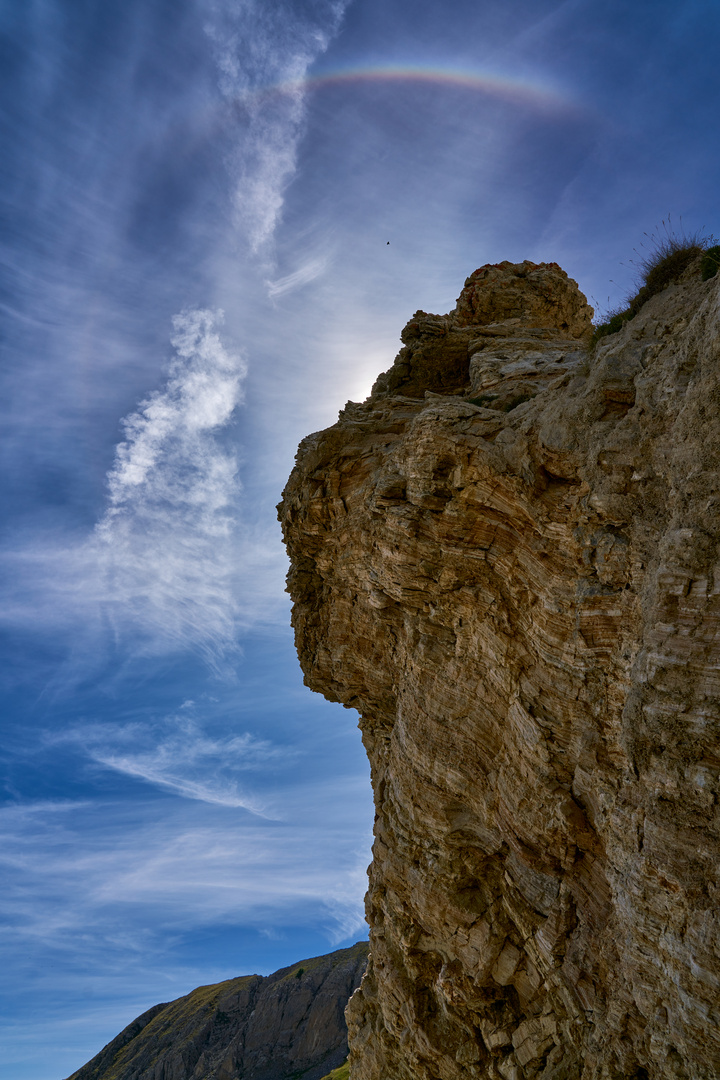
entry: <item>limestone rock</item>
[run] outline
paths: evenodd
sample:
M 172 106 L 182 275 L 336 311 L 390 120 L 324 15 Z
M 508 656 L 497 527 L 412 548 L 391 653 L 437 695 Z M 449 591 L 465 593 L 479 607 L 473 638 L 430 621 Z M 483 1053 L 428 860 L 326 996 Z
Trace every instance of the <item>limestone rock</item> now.
M 334 427 L 304 439 L 280 509 L 291 565 L 288 581 L 298 651 L 308 686 L 360 712 L 377 810 L 367 909 L 372 951 L 368 971 L 348 1008 L 352 1080 L 709 1078 L 720 1077 L 720 489 L 720 277 L 703 283 L 696 272 L 651 299 L 625 328 L 588 351 L 586 300 L 558 267 L 504 264 L 475 271 L 450 316 L 417 314 L 403 332 L 404 350 L 364 404 L 348 403 Z
M 159 1004 L 139 1017 L 87 1064 L 74 1074 L 69 1080 L 240 1080 L 318 1080 L 343 1062 L 347 1054 L 347 1034 L 343 1011 L 366 966 L 368 947 L 364 942 L 343 950 L 292 965 L 264 978 L 255 974 L 200 988 L 169 1004 Z
M 404 345 L 390 370 L 379 377 L 372 391 L 373 399 L 402 391 L 402 395 L 422 398 L 426 392 L 455 393 L 464 391 L 468 387 L 470 361 L 474 353 L 494 343 L 501 351 L 510 339 L 516 353 L 531 351 L 524 361 L 539 360 L 538 345 L 550 339 L 556 339 L 555 351 L 585 343 L 591 332 L 592 311 L 576 284 L 557 264 L 536 264 L 526 261 L 519 264 L 504 262 L 479 268 L 467 279 L 454 311 L 443 317 L 418 311 L 403 329 L 401 337 Z M 551 348 L 549 364 L 558 359 Z
M 577 286 L 556 263 L 534 264 L 528 260 L 516 265 L 506 261 L 481 267 L 468 278 L 457 303 L 455 313 L 459 326 L 506 322 L 531 328 L 547 328 L 559 332 L 559 336 L 573 339 L 590 337 L 593 311 Z

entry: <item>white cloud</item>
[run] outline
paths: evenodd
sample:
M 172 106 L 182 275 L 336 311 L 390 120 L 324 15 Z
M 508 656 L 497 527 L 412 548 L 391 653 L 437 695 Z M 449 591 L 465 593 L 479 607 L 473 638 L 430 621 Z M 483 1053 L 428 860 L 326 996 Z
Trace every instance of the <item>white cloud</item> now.
M 239 631 L 260 624 L 286 623 L 288 605 L 283 588 L 286 561 L 274 520 L 259 519 L 242 499 L 234 419 L 242 398 L 247 365 L 241 354 L 223 345 L 218 329 L 223 313 L 189 309 L 174 319 L 175 356 L 163 385 L 148 395 L 122 423 L 125 434 L 107 478 L 109 504 L 92 533 L 26 539 L 1 553 L 4 575 L 0 621 L 8 626 L 66 634 L 73 653 L 72 667 L 58 674 L 59 681 L 74 682 L 77 668 L 86 670 L 113 640 L 128 655 L 160 655 L 189 649 L 200 653 L 215 670 L 224 670 L 236 654 Z
M 321 0 L 304 12 L 279 0 L 236 0 L 232 5 L 222 0 L 207 0 L 206 31 L 215 49 L 221 92 L 233 105 L 242 119 L 243 135 L 229 164 L 235 179 L 235 209 L 237 221 L 248 238 L 253 254 L 266 254 L 281 215 L 284 199 L 283 194 L 296 169 L 297 147 L 304 129 L 305 103 L 303 81 L 311 64 L 327 47 L 338 27 L 347 4 L 344 0 Z
M 355 821 L 320 830 L 315 814 L 299 814 L 285 823 L 238 817 L 232 808 L 164 802 L 129 807 L 111 803 L 84 803 L 58 812 L 57 806 L 0 808 L 3 843 L 0 860 L 4 883 L 0 906 L 4 929 L 0 934 L 8 948 L 26 948 L 34 942 L 44 949 L 68 951 L 83 957 L 134 953 L 142 963 L 169 938 L 192 927 L 228 924 L 280 933 L 298 920 L 323 928 L 331 944 L 363 931 L 362 902 L 369 851 L 358 852 Z M 330 783 L 315 785 L 326 822 L 337 799 L 349 789 Z
M 326 271 L 329 261 L 327 257 L 321 257 L 309 261 L 292 273 L 274 281 L 270 281 L 266 283 L 269 297 L 273 299 L 286 294 L 311 282 L 319 277 Z
M 260 817 L 272 817 L 261 798 L 241 785 L 236 774 L 254 772 L 295 755 L 291 748 L 278 746 L 247 733 L 223 736 L 210 736 L 197 720 L 186 713 L 166 717 L 159 723 L 115 725 L 100 724 L 77 726 L 59 734 L 46 736 L 45 745 L 75 744 L 96 764 L 185 798 L 236 809 L 244 809 Z M 188 709 L 193 703 L 185 703 L 181 708 Z
M 365 937 L 366 927 L 364 904 L 364 896 L 367 889 L 367 865 L 369 861 L 369 843 L 368 850 L 356 850 L 354 865 L 350 865 L 344 873 L 339 875 L 326 901 L 329 917 L 326 928 L 331 944 L 336 945 L 354 935 Z
M 124 437 L 108 475 L 108 506 L 92 535 L 26 537 L 0 553 L 7 575 L 0 618 L 7 625 L 67 633 L 74 644 L 73 668 L 90 666 L 110 636 L 130 655 L 199 650 L 216 669 L 225 671 L 236 650 L 238 633 L 252 626 L 286 621 L 288 605 L 283 589 L 286 561 L 274 520 L 242 505 L 236 455 L 229 429 L 241 399 L 246 367 L 243 357 L 224 346 L 218 332 L 219 314 L 191 309 L 175 317 L 175 356 L 164 386 L 150 393 L 123 423 Z M 230 126 L 235 123 L 234 149 L 228 162 L 235 190 L 236 221 L 263 267 L 259 274 L 272 300 L 304 285 L 324 273 L 326 259 L 309 258 L 294 272 L 272 281 L 271 241 L 280 219 L 284 191 L 295 172 L 297 147 L 304 129 L 305 105 L 303 81 L 312 62 L 326 49 L 342 18 L 346 0 L 319 0 L 303 9 L 282 0 L 202 0 Z M 76 676 L 68 669 L 57 678 L 71 683 Z
M 243 357 L 224 348 L 216 329 L 222 314 L 200 310 L 183 312 L 174 319 L 176 356 L 164 387 L 150 394 L 123 423 L 126 440 L 118 446 L 114 465 L 108 476 L 109 506 L 87 545 L 87 555 L 95 558 L 102 575 L 101 593 L 108 618 L 117 630 L 129 622 L 156 639 L 178 643 L 197 641 L 208 655 L 220 655 L 232 645 L 238 608 L 232 584 L 234 565 L 233 542 L 239 492 L 237 456 L 222 444 L 220 436 L 242 399 L 242 383 L 247 370 Z

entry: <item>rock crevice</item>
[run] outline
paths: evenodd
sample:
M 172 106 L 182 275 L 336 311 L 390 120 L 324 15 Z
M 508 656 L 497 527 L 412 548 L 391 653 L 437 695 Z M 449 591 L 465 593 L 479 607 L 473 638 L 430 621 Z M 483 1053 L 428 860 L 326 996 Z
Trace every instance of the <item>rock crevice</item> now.
M 591 312 L 578 288 L 554 263 L 484 266 L 469 278 L 454 311 L 444 317 L 417 312 L 403 332 L 403 349 L 365 403 L 348 403 L 334 427 L 304 439 L 280 509 L 291 565 L 289 579 L 297 646 L 308 686 L 359 711 L 378 810 L 367 908 L 372 962 L 349 1008 L 352 1080 L 405 1080 L 720 1077 L 719 769 L 720 571 L 720 355 L 719 278 L 702 283 L 698 267 L 649 302 L 623 330 L 588 349 Z

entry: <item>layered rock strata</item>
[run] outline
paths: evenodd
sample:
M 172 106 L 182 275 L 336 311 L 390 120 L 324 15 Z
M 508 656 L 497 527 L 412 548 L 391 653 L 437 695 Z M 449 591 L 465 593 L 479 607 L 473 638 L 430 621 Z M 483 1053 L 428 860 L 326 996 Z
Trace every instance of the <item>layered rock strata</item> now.
M 157 1005 L 139 1017 L 69 1080 L 274 1080 L 317 1080 L 342 1063 L 347 1055 L 347 1031 L 343 1013 L 350 995 L 358 986 L 367 962 L 368 945 L 362 941 L 351 948 L 297 963 L 268 977 L 250 975 L 203 987 L 171 1003 Z
M 720 807 L 720 277 L 702 283 L 697 267 L 648 303 L 622 331 L 588 348 L 590 311 L 577 287 L 557 266 L 526 263 L 483 267 L 469 278 L 455 310 L 445 317 L 418 312 L 403 331 L 403 350 L 364 404 L 348 403 L 334 427 L 304 439 L 280 509 L 291 565 L 288 579 L 298 651 L 308 686 L 360 712 L 378 814 L 367 904 L 372 961 L 348 1009 L 352 1080 L 707 1078 L 720 1077 Z

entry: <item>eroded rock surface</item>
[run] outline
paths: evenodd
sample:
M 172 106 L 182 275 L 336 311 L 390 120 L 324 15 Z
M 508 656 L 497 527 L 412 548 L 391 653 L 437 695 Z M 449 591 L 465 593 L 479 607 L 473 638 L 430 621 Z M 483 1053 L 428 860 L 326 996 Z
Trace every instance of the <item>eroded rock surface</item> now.
M 589 310 L 577 288 L 556 266 L 504 263 L 472 274 L 454 312 L 442 317 L 418 312 L 403 332 L 404 349 L 364 404 L 348 403 L 336 425 L 303 441 L 280 508 L 288 549 L 297 647 L 308 685 L 358 711 L 372 771 L 377 816 L 367 909 L 371 933 L 371 964 L 349 1007 L 352 1080 L 711 1078 L 720 1076 L 719 760 L 720 756 L 720 278 L 702 282 L 696 268 L 647 304 L 625 329 L 588 351 Z
M 266 977 L 250 975 L 203 987 L 169 1004 L 159 1004 L 139 1017 L 69 1080 L 274 1080 L 317 1080 L 342 1063 L 347 1055 L 347 1033 L 344 1015 L 346 1002 L 359 983 L 367 961 L 368 943 L 361 942 L 352 947 L 295 964 Z

